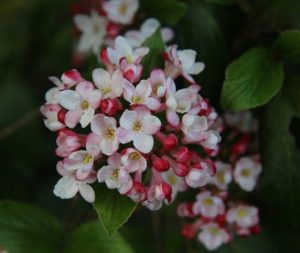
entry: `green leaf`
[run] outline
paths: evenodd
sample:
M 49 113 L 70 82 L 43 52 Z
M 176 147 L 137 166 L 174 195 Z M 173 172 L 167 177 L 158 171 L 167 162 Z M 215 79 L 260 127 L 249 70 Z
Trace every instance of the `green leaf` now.
M 236 112 L 260 106 L 268 102 L 274 96 L 278 93 L 282 85 L 284 76 L 284 72 L 282 64 L 274 60 L 271 53 L 267 48 L 261 47 L 257 47 L 252 49 L 251 49 L 242 55 L 236 60 L 230 64 L 226 71 L 226 75 L 222 90 L 221 103 L 224 109 Z
M 46 212 L 34 206 L 19 203 L 9 202 L 0 202 L 0 245 L 9 252 L 14 253 L 25 253 L 29 252 L 34 253 L 49 253 L 58 252 L 60 246 L 63 241 L 63 231 L 61 226 L 56 219 Z
M 265 109 L 261 119 L 261 143 L 263 163 L 265 173 L 263 174 L 258 196 L 261 200 L 264 212 L 268 214 L 265 218 L 277 227 L 285 227 L 289 230 L 297 228 L 299 235 L 300 229 L 300 200 L 299 196 L 300 188 L 300 152 L 296 145 L 294 136 L 290 133 L 290 125 L 293 118 L 299 115 L 299 103 L 295 108 L 294 93 L 299 93 L 299 82 L 295 83 L 288 81 L 285 85 L 284 90 L 277 95 Z
M 164 24 L 170 25 L 172 26 L 176 25 L 179 21 L 184 15 L 186 13 L 187 7 L 185 3 L 174 0 L 164 0 L 156 1 L 154 4 L 153 0 L 142 0 L 141 2 L 140 0 L 141 7 L 141 11 L 146 13 L 148 17 L 149 16 L 156 18 L 161 22 Z
M 156 68 L 163 67 L 163 63 L 162 54 L 164 52 L 165 48 L 165 44 L 162 39 L 161 33 L 161 29 L 159 28 L 158 28 L 155 33 L 144 42 L 142 46 L 147 47 L 149 48 L 149 52 L 144 58 L 142 61 L 142 65 L 144 66 L 143 72 L 144 78 L 148 78 L 150 73 L 153 68 Z
M 226 5 L 235 4 L 236 2 L 236 0 L 204 0 L 208 3 L 220 5 Z
M 113 190 L 109 189 L 103 184 L 97 184 L 94 188 L 96 195 L 96 199 L 94 203 L 94 207 L 104 228 L 110 238 L 124 223 L 126 223 L 136 208 L 137 204 L 135 203 L 127 197 L 119 194 L 118 190 Z
M 68 239 L 67 244 L 63 252 L 66 253 L 76 253 L 80 252 L 91 253 L 133 253 L 133 251 L 127 242 L 119 234 L 115 234 L 113 238 L 109 238 L 99 222 L 89 222 L 82 225 L 71 233 Z
M 281 34 L 277 40 L 275 45 L 276 47 L 280 52 L 285 57 L 292 61 L 300 63 L 300 31 L 298 30 L 290 30 Z

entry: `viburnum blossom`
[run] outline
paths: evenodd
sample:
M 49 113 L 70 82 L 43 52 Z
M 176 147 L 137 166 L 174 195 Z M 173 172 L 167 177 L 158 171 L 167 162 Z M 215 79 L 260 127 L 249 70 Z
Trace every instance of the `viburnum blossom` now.
M 189 173 L 198 173 L 190 177 L 191 182 L 198 182 L 198 187 L 203 179 L 205 186 L 196 197 L 195 202 L 184 202 L 179 204 L 177 210 L 178 217 L 195 218 L 192 223 L 184 224 L 182 228 L 182 234 L 185 238 L 190 240 L 194 238 L 198 235 L 198 240 L 209 250 L 214 250 L 222 245 L 231 241 L 235 235 L 246 236 L 259 233 L 260 231 L 258 208 L 242 202 L 232 201 L 231 202 L 229 188 L 232 183 L 236 182 L 242 190 L 248 191 L 252 191 L 256 185 L 257 180 L 262 169 L 258 155 L 252 152 L 257 152 L 257 148 L 255 135 L 255 131 L 245 132 L 254 121 L 248 120 L 244 125 L 243 129 L 237 127 L 236 120 L 240 116 L 232 115 L 233 121 L 229 123 L 222 122 L 221 118 L 212 122 L 209 121 L 209 117 L 202 118 L 202 114 L 207 115 L 213 114 L 205 109 L 205 101 L 198 100 L 202 102 L 202 112 L 200 115 L 186 114 L 182 117 L 182 129 L 188 142 L 189 138 L 199 138 L 205 135 L 207 126 L 210 126 L 218 135 L 221 131 L 224 137 L 216 162 L 208 162 L 206 168 L 215 169 L 215 173 L 209 174 L 201 178 L 201 170 L 195 170 L 191 169 Z M 197 174 L 200 179 L 197 181 Z
M 56 154 L 64 159 L 58 162 L 59 172 L 63 177 L 55 187 L 55 194 L 62 198 L 72 198 L 78 191 L 87 201 L 91 202 L 95 199 L 94 193 L 89 184 L 96 181 L 96 174 L 99 183 L 105 183 L 110 190 L 116 190 L 121 194 L 127 196 L 136 202 L 140 202 L 149 209 L 158 210 L 165 203 L 172 203 L 179 192 L 183 192 L 190 188 L 198 188 L 209 184 L 216 172 L 215 164 L 210 158 L 218 153 L 219 134 L 212 127 L 218 116 L 206 99 L 199 94 L 200 86 L 196 84 L 190 85 L 186 88 L 177 89 L 176 80 L 163 69 L 155 67 L 147 74 L 143 72 L 142 58 L 152 51 L 145 47 L 133 48 L 124 37 L 119 36 L 115 38 L 114 48 L 105 48 L 101 53 L 101 59 L 106 68 L 96 68 L 92 73 L 92 81 L 84 80 L 77 70 L 72 70 L 72 75 L 63 75 L 62 81 L 52 78 L 58 88 L 55 95 L 55 99 L 47 99 L 46 104 L 42 106 L 41 111 L 46 118 L 45 124 L 51 131 L 58 131 Z M 223 212 L 217 197 L 213 197 L 213 201 L 217 201 L 218 214 Z M 185 61 L 180 65 L 184 69 L 190 68 Z M 68 184 L 72 188 L 68 192 Z M 197 149 L 202 149 L 202 155 Z

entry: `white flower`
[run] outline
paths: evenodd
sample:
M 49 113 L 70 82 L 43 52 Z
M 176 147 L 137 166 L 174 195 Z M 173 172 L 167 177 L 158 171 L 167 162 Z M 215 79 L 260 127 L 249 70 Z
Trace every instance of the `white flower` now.
M 134 86 L 129 82 L 125 79 L 123 83 L 124 93 L 124 98 L 132 105 L 144 105 L 150 109 L 151 110 L 157 110 L 159 109 L 161 105 L 159 101 L 157 99 L 150 96 L 152 92 L 151 83 L 147 80 L 141 80 L 139 84 L 135 86 Z
M 187 142 L 195 142 L 202 141 L 206 139 L 207 139 L 207 135 L 206 131 L 208 128 L 207 118 L 205 116 L 201 116 L 201 117 L 197 115 L 185 114 L 182 119 L 182 131 L 184 132 L 185 136 L 184 140 Z
M 169 78 L 167 79 L 163 70 L 159 69 L 154 69 L 153 71 L 152 69 L 150 76 L 149 81 L 151 85 L 152 89 L 152 94 L 150 94 L 154 97 L 160 98 L 165 96 L 167 90 L 167 86 L 172 84 L 169 83 L 172 82 L 171 78 Z
M 121 143 L 127 143 L 133 141 L 134 147 L 143 153 L 148 153 L 152 150 L 154 143 L 153 137 L 152 135 L 156 133 L 161 127 L 161 123 L 159 119 L 151 114 L 149 110 L 143 107 L 139 107 L 134 110 L 135 111 L 125 110 L 120 119 L 120 128 L 118 128 L 118 137 Z
M 261 164 L 257 162 L 253 159 L 249 157 L 243 157 L 237 161 L 234 171 L 234 178 L 235 180 L 242 189 L 246 191 L 251 191 L 255 188 L 257 180 L 257 179 L 262 170 L 262 168 Z
M 47 128 L 52 131 L 57 131 L 65 127 L 65 125 L 58 120 L 58 114 L 61 110 L 62 109 L 59 105 L 55 104 L 43 104 L 45 105 L 41 106 L 40 110 L 43 116 L 47 118 L 45 120 L 44 118 L 44 123 Z
M 197 195 L 197 200 L 194 204 L 193 208 L 193 212 L 197 215 L 200 214 L 205 217 L 208 218 L 214 218 L 218 215 L 223 214 L 225 211 L 225 207 L 223 202 L 221 198 L 216 196 L 212 196 L 211 192 L 207 191 L 206 191 Z
M 124 167 L 129 173 L 132 173 L 138 171 L 142 172 L 146 170 L 147 166 L 147 163 L 145 158 L 135 149 L 131 148 L 127 148 L 123 154 L 122 152 L 122 155 L 121 160 Z
M 139 1 L 137 0 L 111 0 L 109 1 L 104 1 L 102 5 L 103 5 L 103 8 L 107 14 L 108 18 L 112 21 L 116 23 L 125 24 L 129 24 L 131 23 L 133 19 L 135 14 L 139 7 Z
M 64 90 L 58 94 L 58 98 L 59 104 L 66 109 L 70 111 L 66 112 L 65 123 L 69 128 L 74 128 L 79 121 L 83 128 L 87 126 L 91 121 L 94 115 L 96 107 L 98 108 L 101 99 L 101 95 L 99 91 L 94 89 L 94 87 L 92 83 L 85 81 L 78 84 L 75 91 L 71 90 Z
M 138 47 L 142 45 L 144 41 L 152 35 L 161 25 L 159 21 L 157 19 L 153 18 L 148 18 L 150 19 L 145 20 L 142 25 L 141 24 L 140 30 L 131 30 L 125 33 L 125 37 L 128 41 L 132 47 Z M 161 31 L 162 38 L 164 42 L 166 42 L 170 41 L 173 37 L 174 36 L 173 31 L 169 28 L 162 28 Z
M 77 51 L 85 53 L 91 51 L 96 54 L 99 52 L 100 48 L 103 43 L 104 37 L 106 34 L 106 24 L 107 22 L 105 18 L 100 16 L 97 12 L 93 10 L 90 16 L 81 14 L 76 15 L 74 18 L 74 22 L 76 26 L 82 33 L 78 44 Z
M 166 52 L 168 56 L 168 59 L 173 66 L 169 66 L 170 70 L 166 71 L 170 73 L 172 77 L 172 71 L 176 76 L 176 72 L 178 72 L 187 80 L 191 83 L 195 83 L 195 82 L 191 75 L 196 75 L 200 73 L 204 70 L 205 65 L 201 62 L 195 62 L 197 53 L 193 50 L 189 49 L 183 50 L 177 50 L 177 45 L 173 45 L 169 47 L 168 48 Z
M 107 51 L 108 57 L 112 64 L 119 65 L 122 58 L 125 58 L 128 64 L 139 63 L 143 57 L 144 56 L 149 52 L 149 48 L 141 47 L 133 50 L 126 39 L 122 36 L 118 36 L 115 40 L 115 49 L 111 48 L 107 48 Z
M 120 70 L 115 70 L 111 75 L 108 71 L 98 68 L 100 69 L 95 69 L 92 74 L 94 83 L 96 86 L 100 91 L 102 96 L 102 99 L 113 99 L 121 96 L 123 91 L 123 89 L 121 85 L 122 77 L 123 79 L 122 74 Z
M 185 178 L 187 185 L 193 188 L 196 188 L 201 187 L 209 183 L 211 179 L 215 172 L 213 166 L 215 165 L 211 164 L 210 164 L 204 161 L 201 161 L 199 165 L 191 167 L 188 173 Z
M 249 228 L 257 224 L 258 224 L 259 220 L 258 214 L 258 210 L 257 208 L 253 206 L 239 205 L 228 210 L 226 217 L 227 222 L 231 223 L 235 223 L 241 228 Z
M 216 174 L 213 178 L 213 182 L 218 188 L 222 190 L 226 190 L 229 183 L 230 184 L 232 180 L 232 166 L 229 164 L 218 161 L 215 163 L 217 170 Z
M 230 237 L 228 233 L 225 229 L 219 227 L 218 224 L 214 223 L 209 223 L 201 227 L 202 231 L 199 235 L 198 237 L 199 241 L 203 243 L 205 247 L 209 250 L 214 250 L 221 246 L 222 244 L 226 244 L 230 239 Z
M 95 182 L 96 178 L 93 173 L 89 173 L 89 175 L 83 180 L 78 180 L 76 177 L 74 172 L 65 169 L 63 164 L 59 162 L 58 165 L 58 172 L 63 176 L 56 184 L 54 188 L 54 194 L 62 199 L 68 199 L 72 198 L 79 192 L 84 199 L 88 202 L 94 202 L 95 198 L 95 194 L 93 188 L 88 184 Z
M 188 88 L 183 89 L 176 91 L 174 82 L 168 86 L 167 93 L 167 98 L 166 102 L 167 110 L 167 119 L 170 124 L 177 127 L 180 122 L 180 119 L 177 113 L 186 113 L 191 109 L 192 105 L 192 104 L 197 98 L 197 93 L 200 87 L 196 86 L 191 86 Z
M 172 196 L 171 194 L 172 202 L 176 197 L 178 192 L 182 192 L 186 190 L 187 188 L 187 186 L 183 177 L 180 177 L 175 174 L 172 168 L 171 167 L 168 171 L 160 173 L 164 181 L 168 183 L 172 188 Z
M 119 143 L 116 132 L 117 132 L 116 125 L 117 123 L 115 118 L 105 116 L 104 114 L 96 114 L 91 123 L 91 129 L 92 131 L 96 136 L 93 137 L 98 137 L 98 145 L 99 151 L 100 151 L 104 154 L 108 155 L 112 155 L 115 151 L 116 152 L 119 147 Z M 93 142 L 94 140 L 96 138 L 93 138 Z
M 108 164 L 107 166 L 103 166 L 98 172 L 97 176 L 99 182 L 105 182 L 106 186 L 110 189 L 118 189 L 118 190 L 121 194 L 125 194 L 131 189 L 132 185 L 133 184 L 132 179 L 126 170 L 122 168 L 121 158 L 121 154 L 117 153 L 112 154 L 108 159 Z

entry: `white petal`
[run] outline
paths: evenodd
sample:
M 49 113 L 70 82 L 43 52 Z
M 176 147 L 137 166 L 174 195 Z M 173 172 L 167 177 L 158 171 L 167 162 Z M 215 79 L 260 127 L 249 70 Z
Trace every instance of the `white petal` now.
M 110 86 L 111 82 L 111 77 L 108 71 L 104 70 L 105 69 L 98 68 L 93 71 L 92 76 L 94 82 L 96 86 L 100 89 L 105 87 Z
M 143 134 L 137 134 L 133 136 L 133 141 L 134 147 L 140 151 L 140 152 L 144 153 L 148 153 L 152 150 L 154 142 L 153 137 L 151 135 Z
M 78 191 L 78 186 L 76 181 L 73 177 L 69 176 L 64 176 L 58 181 L 54 188 L 54 194 L 58 197 L 65 199 L 73 198 L 76 194 Z
M 159 119 L 157 117 L 150 115 L 146 115 L 143 120 L 142 125 L 143 130 L 146 134 L 150 134 L 152 135 L 156 133 L 160 128 L 161 127 L 161 123 Z
M 135 120 L 136 120 L 137 116 L 137 112 L 133 111 L 125 110 L 125 112 L 121 115 L 120 120 L 120 126 L 126 129 L 126 130 L 130 130 L 132 129 L 132 125 Z
M 80 182 L 79 187 L 79 191 L 81 195 L 86 201 L 91 203 L 95 201 L 95 193 L 92 187 L 84 182 Z
M 87 127 L 91 122 L 93 118 L 95 111 L 93 108 L 89 107 L 87 110 L 83 111 L 83 113 L 80 120 L 80 123 L 82 127 L 83 128 Z
M 70 90 L 65 90 L 61 92 L 60 92 L 58 96 L 58 100 L 60 105 L 64 107 L 65 109 L 70 110 L 75 110 L 80 108 L 80 104 L 82 100 L 80 96 L 77 92 Z
M 91 21 L 89 16 L 85 15 L 78 14 L 80 15 L 75 15 L 74 18 L 74 22 L 77 28 L 81 31 L 86 31 L 90 29 L 91 25 Z

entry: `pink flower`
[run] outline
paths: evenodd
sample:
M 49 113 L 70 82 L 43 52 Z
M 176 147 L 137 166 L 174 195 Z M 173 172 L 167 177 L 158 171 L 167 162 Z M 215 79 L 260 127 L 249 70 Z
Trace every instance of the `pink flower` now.
M 222 199 L 216 196 L 212 196 L 211 192 L 207 191 L 206 191 L 197 195 L 197 200 L 194 204 L 193 208 L 193 212 L 197 215 L 199 214 L 206 218 L 210 218 L 212 219 L 219 215 L 223 214 L 225 211 L 225 207 L 223 202 Z
M 126 194 L 131 188 L 133 184 L 132 179 L 129 174 L 124 168 L 123 170 L 123 166 L 121 162 L 121 154 L 117 153 L 112 154 L 108 159 L 108 164 L 107 166 L 103 166 L 98 172 L 97 176 L 99 182 L 105 182 L 106 186 L 110 189 L 118 189 L 118 191 L 122 194 Z
M 125 110 L 120 119 L 120 128 L 118 128 L 118 137 L 120 142 L 124 144 L 132 141 L 134 146 L 138 150 L 143 153 L 148 153 L 152 150 L 154 142 L 152 135 L 156 133 L 161 127 L 161 123 L 159 119 L 151 114 L 149 110 L 143 107 L 139 107 L 134 110 L 135 111 Z
M 129 24 L 131 23 L 133 19 L 135 14 L 139 7 L 139 1 L 137 0 L 112 0 L 110 1 L 104 1 L 102 4 L 103 8 L 107 14 L 108 18 L 112 21 L 116 23 L 125 24 L 123 25 Z
M 118 36 L 115 40 L 115 49 L 109 48 L 107 48 L 107 52 L 110 62 L 118 66 L 119 66 L 121 58 L 125 58 L 127 63 L 130 64 L 136 63 L 140 63 L 141 59 L 149 52 L 149 48 L 141 47 L 136 49 L 132 49 L 128 42 L 124 37 L 120 36 Z
M 150 94 L 154 97 L 160 98 L 165 96 L 168 84 L 169 85 L 171 85 L 166 83 L 168 82 L 172 82 L 171 78 L 166 79 L 166 77 L 164 71 L 160 69 L 155 69 L 151 71 L 151 72 L 149 80 L 152 88 L 152 93 Z
M 72 198 L 79 192 L 84 199 L 88 202 L 94 202 L 95 198 L 95 194 L 93 188 L 88 184 L 94 183 L 96 180 L 95 172 L 94 171 L 90 171 L 88 175 L 82 180 L 77 179 L 74 172 L 66 169 L 63 163 L 59 162 L 57 166 L 57 169 L 59 173 L 62 177 L 57 183 L 54 188 L 54 194 L 62 199 L 68 199 Z
M 191 83 L 195 83 L 195 82 L 191 75 L 197 75 L 203 71 L 205 66 L 204 63 L 200 62 L 195 62 L 196 58 L 196 51 L 190 49 L 182 50 L 177 50 L 177 45 L 173 45 L 167 48 L 166 54 L 169 64 L 167 64 L 166 72 L 174 79 L 180 74 L 188 81 Z
M 74 128 L 79 121 L 83 128 L 87 126 L 91 121 L 94 115 L 96 109 L 99 105 L 101 99 L 101 95 L 99 91 L 94 89 L 94 87 L 92 83 L 85 81 L 76 86 L 76 91 L 70 90 L 65 90 L 59 93 L 58 100 L 60 105 L 66 109 L 69 110 L 66 114 L 65 119 L 65 124 L 70 128 Z
M 192 105 L 192 104 L 197 97 L 197 92 L 194 86 L 176 91 L 174 85 L 171 85 L 167 92 L 167 98 L 166 103 L 167 109 L 166 114 L 167 112 L 167 119 L 170 124 L 175 127 L 179 125 L 180 121 L 180 119 L 177 113 L 182 113 L 180 114 L 186 113 L 191 109 Z
M 92 74 L 94 83 L 96 86 L 100 91 L 102 99 L 113 99 L 121 96 L 123 91 L 121 84 L 122 79 L 123 79 L 121 71 L 117 69 L 111 75 L 108 71 L 98 68 L 100 69 L 95 69 Z
M 61 122 L 59 120 L 58 115 L 62 108 L 58 105 L 54 104 L 46 104 L 42 106 L 41 106 L 40 110 L 43 116 L 47 118 L 45 120 L 44 118 L 44 123 L 47 128 L 52 131 L 57 131 L 65 127 L 65 125 Z
M 92 135 L 92 137 L 89 137 L 87 141 L 87 145 L 96 145 L 95 150 L 98 145 L 98 150 L 102 152 L 103 154 L 107 155 L 111 155 L 115 152 L 116 152 L 119 147 L 119 142 L 117 136 L 117 130 L 116 125 L 117 123 L 115 118 L 105 116 L 104 114 L 99 114 L 95 115 L 91 123 L 91 128 L 92 132 L 96 135 Z
M 258 210 L 256 207 L 252 206 L 243 205 L 239 205 L 229 209 L 227 212 L 226 217 L 227 222 L 231 223 L 235 223 L 241 228 L 248 228 L 253 227 L 253 226 L 258 224 L 259 220 L 258 214 Z
M 234 178 L 235 180 L 242 189 L 246 191 L 251 191 L 255 188 L 258 177 L 262 170 L 262 168 L 261 164 L 256 161 L 252 158 L 248 157 L 243 157 L 238 160 L 235 166 L 234 171 Z
M 80 149 L 81 145 L 82 147 L 84 143 L 84 137 L 78 135 L 74 132 L 70 130 L 66 129 L 64 129 L 58 132 L 58 136 L 56 142 L 58 146 L 56 150 L 56 155 L 62 157 L 66 157 L 70 155 L 73 152 Z
M 206 132 L 208 128 L 207 118 L 203 116 L 192 115 L 190 114 L 185 114 L 182 119 L 182 130 L 185 135 L 184 139 L 185 141 L 190 143 L 202 141 L 207 139 L 207 134 Z
M 131 83 L 126 80 L 125 79 L 123 83 L 124 93 L 124 98 L 132 105 L 144 105 L 151 110 L 158 110 L 160 107 L 160 102 L 156 99 L 150 96 L 152 92 L 151 83 L 147 80 L 141 80 L 139 84 L 138 85 L 134 87 Z
M 218 248 L 223 244 L 229 243 L 230 237 L 228 233 L 225 229 L 219 227 L 218 224 L 211 222 L 201 227 L 202 233 L 201 231 L 198 237 L 199 241 L 203 243 L 205 247 L 209 250 L 214 250 Z
M 229 184 L 230 184 L 232 180 L 232 166 L 229 164 L 218 161 L 215 163 L 217 170 L 216 174 L 213 179 L 213 183 L 220 189 L 223 190 L 227 190 L 228 183 Z
M 145 158 L 142 156 L 140 152 L 139 152 L 135 149 L 131 148 L 127 148 L 122 154 L 121 160 L 124 168 L 125 169 L 130 173 L 138 171 L 143 172 L 145 171 L 147 167 L 147 163 Z

